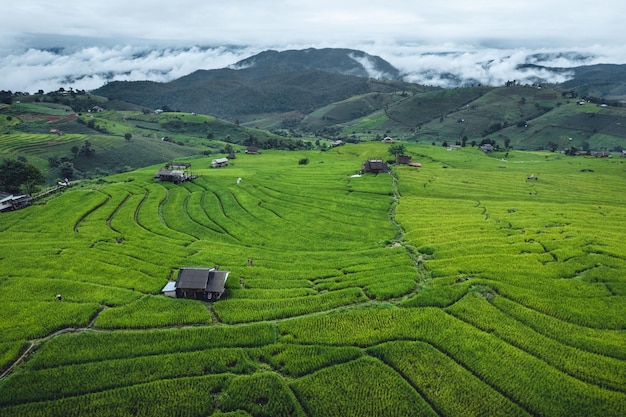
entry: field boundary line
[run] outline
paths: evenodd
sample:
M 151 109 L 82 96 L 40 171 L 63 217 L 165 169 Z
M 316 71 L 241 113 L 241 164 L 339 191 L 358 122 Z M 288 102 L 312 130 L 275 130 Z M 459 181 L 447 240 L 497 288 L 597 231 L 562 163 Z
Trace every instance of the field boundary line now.
M 384 360 L 366 351 L 365 350 L 364 354 L 369 356 L 388 367 L 394 372 L 399 375 L 402 379 L 414 389 L 417 393 L 429 406 L 437 415 L 441 417 L 445 417 L 445 414 L 434 404 L 432 402 L 419 387 L 415 384 L 402 372 Z
M 112 227 L 111 223 L 114 216 L 118 213 L 121 208 L 132 195 L 133 194 L 129 192 L 126 196 L 118 205 L 114 210 L 109 216 L 106 221 L 106 224 L 109 228 L 117 233 L 121 233 L 120 231 L 113 227 Z
M 532 416 L 539 414 L 534 412 L 529 409 L 527 405 L 519 403 L 518 401 L 514 399 L 504 390 L 498 387 L 487 381 L 470 367 L 466 365 L 443 348 L 439 347 L 435 342 L 427 340 L 419 339 L 417 340 L 428 344 L 452 360 L 458 365 L 466 370 L 484 384 L 500 394 L 509 401 L 522 409 Z
M 79 227 L 81 223 L 85 221 L 86 218 L 97 210 L 105 205 L 112 199 L 111 195 L 107 194 L 104 194 L 108 196 L 107 197 L 104 201 L 82 215 L 77 221 L 74 225 L 74 232 L 77 233 L 79 232 Z

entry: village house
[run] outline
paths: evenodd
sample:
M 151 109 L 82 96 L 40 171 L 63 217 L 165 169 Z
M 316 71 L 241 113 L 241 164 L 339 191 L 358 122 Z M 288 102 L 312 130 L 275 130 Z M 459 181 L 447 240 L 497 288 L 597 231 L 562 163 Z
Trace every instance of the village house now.
M 363 173 L 385 173 L 389 172 L 388 164 L 381 159 L 369 159 L 363 163 L 362 168 Z
M 480 148 L 483 152 L 488 153 L 493 152 L 495 148 L 490 144 L 485 144 L 481 146 L 480 147 Z
M 0 192 L 0 212 L 16 210 L 31 205 L 31 195 L 16 195 L 8 193 Z
M 259 154 L 259 148 L 254 146 L 248 146 L 246 149 L 245 153 L 248 154 Z
M 412 162 L 411 160 L 411 156 L 407 155 L 399 155 L 396 160 L 396 163 L 402 165 L 407 165 L 411 167 L 417 167 L 421 168 L 422 164 L 419 162 Z
M 168 282 L 161 291 L 164 295 L 176 298 L 184 298 L 209 301 L 215 301 L 220 299 L 225 290 L 225 283 L 229 275 L 230 271 L 223 271 L 213 268 L 191 267 L 185 267 L 180 269 L 176 281 Z
M 331 146 L 334 147 L 345 145 L 345 144 L 346 143 L 341 140 L 336 140 L 332 142 L 331 141 Z
M 404 165 L 408 165 L 411 161 L 411 156 L 407 155 L 398 155 L 396 161 L 399 164 Z
M 393 139 L 391 137 L 387 136 L 381 140 L 381 142 L 386 143 L 392 143 L 393 141 Z
M 192 176 L 188 175 L 186 171 L 192 164 L 186 163 L 167 163 L 165 167 L 161 169 L 155 174 L 154 178 L 160 181 L 165 181 L 174 183 L 178 184 L 184 181 L 192 179 Z
M 212 162 L 212 167 L 215 168 L 224 167 L 228 165 L 229 159 L 227 158 L 219 158 L 217 159 L 213 159 Z

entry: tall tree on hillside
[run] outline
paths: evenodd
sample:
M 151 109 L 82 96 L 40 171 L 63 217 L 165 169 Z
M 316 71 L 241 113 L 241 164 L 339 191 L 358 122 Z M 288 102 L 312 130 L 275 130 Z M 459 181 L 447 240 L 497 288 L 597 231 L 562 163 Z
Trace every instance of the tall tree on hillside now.
M 393 156 L 397 158 L 398 156 L 403 154 L 406 152 L 406 148 L 404 144 L 400 144 L 398 143 L 389 146 L 388 153 Z
M 45 179 L 40 170 L 35 166 L 29 163 L 16 160 L 11 160 L 5 159 L 0 165 L 0 190 L 12 193 L 20 193 L 22 187 L 26 193 L 32 193 L 36 185 L 43 183 Z

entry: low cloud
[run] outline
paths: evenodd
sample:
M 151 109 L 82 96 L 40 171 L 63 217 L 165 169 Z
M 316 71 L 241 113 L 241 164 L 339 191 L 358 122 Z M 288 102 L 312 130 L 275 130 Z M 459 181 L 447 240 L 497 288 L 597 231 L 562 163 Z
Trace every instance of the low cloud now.
M 41 89 L 47 92 L 70 87 L 81 90 L 93 90 L 111 81 L 136 81 L 145 80 L 163 82 L 174 80 L 200 69 L 226 68 L 243 59 L 267 49 L 285 50 L 312 47 L 348 47 L 379 56 L 400 70 L 406 81 L 434 86 L 451 87 L 476 84 L 487 85 L 501 85 L 510 80 L 516 80 L 522 83 L 530 83 L 540 80 L 547 82 L 563 82 L 572 76 L 570 71 L 549 71 L 542 67 L 569 68 L 600 63 L 626 64 L 626 46 L 573 48 L 565 50 L 549 49 L 515 49 L 480 47 L 469 45 L 447 44 L 440 45 L 384 44 L 371 43 L 359 45 L 275 45 L 242 47 L 234 46 L 204 47 L 106 45 L 65 48 L 38 48 L 32 47 L 4 54 L 0 59 L 0 89 L 33 93 Z M 360 62 L 367 68 L 374 69 L 368 62 Z M 384 75 L 371 72 L 374 77 Z

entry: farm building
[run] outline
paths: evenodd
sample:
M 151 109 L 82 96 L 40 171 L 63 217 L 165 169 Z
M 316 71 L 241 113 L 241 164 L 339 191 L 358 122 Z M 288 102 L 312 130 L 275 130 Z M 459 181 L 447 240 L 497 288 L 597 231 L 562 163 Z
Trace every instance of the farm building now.
M 27 206 L 31 204 L 31 199 L 30 195 L 17 195 L 6 193 L 0 192 L 0 212 L 7 211 L 16 210 Z
M 176 282 L 174 281 L 169 281 L 161 291 L 164 295 L 169 297 L 176 298 Z
M 192 179 L 192 176 L 188 175 L 186 171 L 192 164 L 186 163 L 175 163 L 171 162 L 167 164 L 155 174 L 154 178 L 163 181 L 171 182 L 177 184 L 184 181 Z
M 336 140 L 332 142 L 331 141 L 331 146 L 334 147 L 345 145 L 345 142 L 341 140 Z
M 363 163 L 362 168 L 363 173 L 385 173 L 389 172 L 388 165 L 381 159 L 369 159 Z
M 480 145 L 480 149 L 484 152 L 486 153 L 493 152 L 495 148 L 490 144 L 485 144 L 481 146 Z
M 254 146 L 248 146 L 246 149 L 245 153 L 248 154 L 259 154 L 259 148 Z
M 156 173 L 154 178 L 162 181 L 166 181 L 176 183 L 184 182 L 187 178 L 187 176 L 183 170 L 171 170 L 163 168 Z
M 391 137 L 387 136 L 381 140 L 381 142 L 386 143 L 392 143 L 393 141 L 393 139 Z
M 398 155 L 396 161 L 399 164 L 408 165 L 411 161 L 411 156 L 407 155 Z
M 225 289 L 225 283 L 229 275 L 229 271 L 221 271 L 214 268 L 188 267 L 180 268 L 176 282 L 168 282 L 162 291 L 165 295 L 178 298 L 184 298 L 202 300 L 219 300 Z
M 227 158 L 219 158 L 217 159 L 213 159 L 212 162 L 212 167 L 215 168 L 224 167 L 228 165 L 229 159 Z

